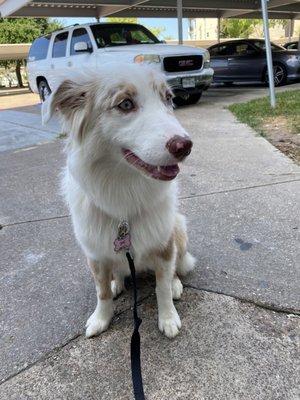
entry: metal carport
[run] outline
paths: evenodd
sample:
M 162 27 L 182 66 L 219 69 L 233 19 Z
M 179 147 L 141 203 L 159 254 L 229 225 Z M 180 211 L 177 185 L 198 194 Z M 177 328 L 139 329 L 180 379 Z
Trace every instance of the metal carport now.
M 0 0 L 0 17 L 8 17 L 92 17 L 99 18 L 113 15 L 117 17 L 153 17 L 157 18 L 178 17 L 178 37 L 180 44 L 182 41 L 182 18 L 186 17 L 193 18 L 263 18 L 268 68 L 269 76 L 273 76 L 273 68 L 268 25 L 268 18 L 296 20 L 294 19 L 300 19 L 300 0 L 163 0 L 67 0 Z M 271 105 L 275 107 L 275 95 L 274 82 L 271 78 L 269 81 Z

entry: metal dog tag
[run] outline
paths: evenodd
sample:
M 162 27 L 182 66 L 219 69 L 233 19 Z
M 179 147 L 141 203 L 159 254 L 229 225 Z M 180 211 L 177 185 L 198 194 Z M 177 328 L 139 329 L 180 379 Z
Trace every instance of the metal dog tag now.
M 130 231 L 129 225 L 127 221 L 121 221 L 119 225 L 118 226 L 118 237 L 115 239 L 114 244 L 114 248 L 115 252 L 118 252 L 122 250 L 129 250 L 131 245 L 131 240 L 129 231 Z

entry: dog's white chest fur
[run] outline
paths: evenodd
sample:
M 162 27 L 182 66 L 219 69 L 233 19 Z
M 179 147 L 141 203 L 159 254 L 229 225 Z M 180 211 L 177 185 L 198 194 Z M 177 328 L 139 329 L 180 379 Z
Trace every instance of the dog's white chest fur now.
M 157 190 L 150 180 L 147 186 L 146 182 L 136 183 L 133 189 L 129 172 L 127 182 L 126 178 L 114 176 L 111 189 L 107 192 L 102 186 L 98 175 L 98 187 L 93 192 L 97 201 L 97 206 L 87 195 L 73 177 L 68 169 L 66 169 L 64 179 L 64 190 L 71 212 L 76 236 L 86 255 L 93 260 L 103 260 L 108 259 L 118 261 L 124 254 L 117 254 L 114 250 L 114 242 L 118 234 L 118 225 L 124 219 L 130 224 L 131 249 L 137 258 L 137 266 L 142 258 L 147 256 L 151 251 L 165 247 L 171 235 L 175 224 L 176 212 L 176 195 L 177 189 L 175 181 L 166 185 L 162 190 Z M 138 193 L 142 204 L 135 203 L 129 194 L 133 191 Z M 122 197 L 118 196 L 122 186 L 123 190 Z

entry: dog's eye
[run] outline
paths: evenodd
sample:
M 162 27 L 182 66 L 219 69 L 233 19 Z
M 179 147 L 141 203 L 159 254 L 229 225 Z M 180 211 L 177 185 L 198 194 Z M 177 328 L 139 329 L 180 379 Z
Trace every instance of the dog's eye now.
M 134 110 L 135 106 L 132 100 L 128 98 L 126 99 L 124 99 L 119 105 L 118 103 L 118 108 L 125 112 L 128 112 Z

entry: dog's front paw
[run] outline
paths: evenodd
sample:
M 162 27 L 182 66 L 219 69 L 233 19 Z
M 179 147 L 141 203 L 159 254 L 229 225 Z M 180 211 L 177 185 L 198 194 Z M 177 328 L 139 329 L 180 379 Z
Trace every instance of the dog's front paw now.
M 175 308 L 171 315 L 165 316 L 167 317 L 161 316 L 159 316 L 159 323 L 158 323 L 160 331 L 166 335 L 169 339 L 174 338 L 178 334 L 181 327 L 181 323 L 180 318 Z
M 96 308 L 96 309 L 92 315 L 91 315 L 87 321 L 86 326 L 86 337 L 89 338 L 93 336 L 97 335 L 107 330 L 107 328 L 108 328 L 113 315 L 113 308 L 110 309 L 112 310 L 106 310 L 106 312 L 105 313 L 100 311 Z

